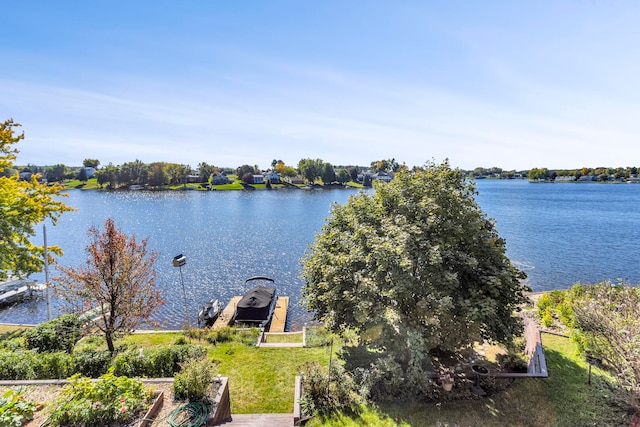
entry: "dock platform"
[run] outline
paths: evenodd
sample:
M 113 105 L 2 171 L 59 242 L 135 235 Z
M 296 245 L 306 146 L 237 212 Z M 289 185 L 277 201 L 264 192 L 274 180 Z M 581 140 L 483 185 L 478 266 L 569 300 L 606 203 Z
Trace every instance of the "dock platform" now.
M 289 296 L 280 296 L 277 300 L 276 305 L 270 327 L 268 332 L 284 332 L 286 324 L 287 313 L 289 300 Z
M 212 329 L 219 329 L 232 324 L 236 308 L 238 303 L 242 297 L 240 296 L 234 296 L 223 310 L 222 312 L 213 324 Z

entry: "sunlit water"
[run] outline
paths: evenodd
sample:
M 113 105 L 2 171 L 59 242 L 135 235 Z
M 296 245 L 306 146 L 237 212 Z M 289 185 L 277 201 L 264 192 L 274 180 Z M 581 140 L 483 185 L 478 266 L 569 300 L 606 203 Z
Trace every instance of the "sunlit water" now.
M 290 295 L 289 326 L 295 329 L 312 317 L 300 305 L 300 261 L 330 212 L 332 202 L 343 203 L 358 190 L 328 190 L 316 191 L 278 190 L 277 191 L 185 192 L 122 192 L 70 191 L 67 203 L 76 208 L 76 212 L 64 214 L 56 227 L 48 225 L 48 244 L 61 246 L 65 254 L 59 261 L 64 266 L 78 266 L 86 257 L 84 250 L 89 241 L 86 231 L 92 226 L 101 228 L 106 218 L 111 216 L 125 233 L 148 238 L 149 246 L 159 254 L 157 265 L 157 283 L 167 302 L 154 317 L 167 329 L 180 328 L 185 324 L 185 308 L 179 269 L 171 266 L 172 257 L 182 253 L 187 257 L 187 264 L 182 268 L 191 324 L 196 324 L 198 307 L 214 296 L 226 302 L 233 296 L 242 294 L 244 279 L 257 275 L 273 277 L 280 295 Z M 578 281 L 587 283 L 620 277 L 636 284 L 640 278 L 638 268 L 640 233 L 640 185 L 568 184 L 531 184 L 525 181 L 479 181 L 477 200 L 489 217 L 495 218 L 500 235 L 507 240 L 508 256 L 529 275 L 528 282 L 534 290 L 565 288 Z M 0 310 L 0 322 L 37 323 L 47 319 L 46 300 L 38 299 Z M 54 297 L 52 301 L 52 316 L 57 316 L 63 309 Z M 42 282 L 45 275 L 39 274 L 34 279 Z

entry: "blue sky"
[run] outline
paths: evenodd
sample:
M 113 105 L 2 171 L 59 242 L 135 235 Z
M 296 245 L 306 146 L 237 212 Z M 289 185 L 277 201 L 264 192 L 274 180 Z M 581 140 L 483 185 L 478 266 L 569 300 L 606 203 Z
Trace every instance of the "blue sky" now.
M 117 164 L 138 159 L 144 162 L 164 161 L 195 165 L 201 162 L 232 167 L 248 163 L 267 168 L 275 158 L 295 167 L 301 158 L 320 158 L 331 163 L 368 165 L 373 160 L 393 158 L 410 166 L 447 158 L 453 166 L 468 169 L 497 166 L 507 169 L 640 166 L 640 2 L 562 1 L 295 1 L 6 1 L 1 1 L 4 19 L 0 27 L 0 119 L 14 118 L 26 131 L 17 163 L 79 165 L 87 157 Z

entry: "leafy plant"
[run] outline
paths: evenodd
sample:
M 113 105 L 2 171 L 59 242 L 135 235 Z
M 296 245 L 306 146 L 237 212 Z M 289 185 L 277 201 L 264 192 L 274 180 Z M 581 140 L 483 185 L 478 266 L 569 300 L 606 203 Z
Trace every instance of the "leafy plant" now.
M 360 401 L 357 391 L 357 386 L 351 375 L 347 372 L 338 363 L 332 363 L 329 368 L 329 372 L 323 369 L 315 362 L 305 364 L 302 368 L 302 391 L 301 410 L 307 415 L 312 415 L 312 412 L 305 412 L 304 411 L 314 411 L 325 414 L 341 410 L 355 410 Z
M 76 372 L 88 377 L 96 378 L 106 373 L 108 367 L 111 362 L 111 355 L 109 351 L 101 351 L 86 349 L 82 351 L 74 353 L 74 360 Z
M 204 400 L 207 398 L 207 393 L 212 384 L 215 377 L 218 365 L 209 359 L 205 357 L 200 359 L 192 359 L 187 361 L 182 364 L 180 373 L 176 374 L 174 378 L 174 395 L 176 399 L 188 399 L 190 402 Z
M 158 377 L 171 377 L 181 370 L 180 364 L 190 359 L 203 357 L 206 353 L 206 348 L 198 345 L 185 344 L 145 350 L 141 353 L 138 349 L 125 352 L 118 354 L 113 360 L 112 364 L 116 375 Z
M 49 419 L 49 425 L 53 426 L 72 425 L 95 426 L 102 426 L 117 422 L 119 426 L 125 424 L 136 418 L 137 414 L 147 406 L 151 397 L 151 392 L 143 384 L 140 378 L 116 377 L 111 368 L 108 373 L 100 377 L 97 381 L 93 381 L 89 378 L 76 375 L 69 378 L 69 384 L 65 385 L 60 394 L 54 402 Z
M 498 363 L 505 371 L 509 372 L 520 373 L 524 373 L 528 371 L 528 364 L 523 355 L 515 353 L 510 352 L 506 354 L 501 354 L 496 357 Z
M 37 407 L 35 403 L 27 400 L 23 397 L 24 389 L 19 389 L 17 390 L 11 389 L 6 391 L 0 399 L 0 425 L 8 427 L 21 427 L 24 421 L 33 419 L 33 414 Z
M 306 328 L 306 347 L 315 347 L 328 346 L 331 342 L 332 338 L 332 334 L 323 327 L 319 326 L 314 327 L 310 327 Z
M 74 357 L 64 352 L 48 353 L 40 354 L 33 350 L 18 350 L 14 352 L 0 352 L 0 379 L 11 380 L 38 379 L 65 378 L 75 372 L 74 367 Z
M 26 348 L 36 350 L 40 352 L 48 352 L 63 351 L 69 353 L 73 350 L 74 346 L 81 336 L 81 331 L 82 323 L 77 315 L 69 314 L 65 314 L 57 318 L 40 324 L 35 327 L 28 330 L 24 333 L 25 343 Z
M 233 339 L 233 331 L 231 327 L 223 327 L 223 328 L 211 330 L 207 335 L 206 338 L 208 342 L 214 345 L 221 343 L 228 342 Z

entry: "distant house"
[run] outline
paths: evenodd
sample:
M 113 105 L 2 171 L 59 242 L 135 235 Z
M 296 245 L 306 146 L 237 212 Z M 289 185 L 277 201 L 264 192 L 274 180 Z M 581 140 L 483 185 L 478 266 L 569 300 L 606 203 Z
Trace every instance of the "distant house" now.
M 20 180 L 29 181 L 31 180 L 33 174 L 32 173 L 29 169 L 25 168 L 19 174 L 19 178 Z
M 265 182 L 264 176 L 262 175 L 253 175 L 253 184 L 264 184 Z
M 192 174 L 194 175 L 187 175 L 186 178 L 186 182 L 189 183 L 198 183 L 202 180 L 201 179 L 199 175 Z
M 568 176 L 557 176 L 555 179 L 556 182 L 572 182 L 576 180 L 576 177 L 572 175 Z
M 84 168 L 80 168 L 78 171 L 77 177 L 80 177 L 80 175 L 84 169 L 86 175 L 86 179 L 90 179 L 94 177 L 96 170 L 95 168 L 91 167 L 82 167 Z
M 228 184 L 232 182 L 227 176 L 223 175 L 215 175 L 217 176 L 212 176 L 211 180 L 211 184 L 214 185 L 221 185 Z
M 357 176 L 357 181 L 362 182 L 364 182 L 365 176 L 368 176 L 369 179 L 372 179 L 372 173 L 368 171 L 362 171 L 364 172 L 359 172 Z
M 270 171 L 272 172 L 269 172 L 264 176 L 266 180 L 270 182 L 272 184 L 279 184 L 281 181 L 280 176 L 281 175 L 274 171 Z
M 377 173 L 372 175 L 371 179 L 385 182 L 389 182 L 394 178 L 391 175 L 384 172 L 379 172 Z
M 285 177 L 284 179 L 285 181 L 295 185 L 300 185 L 304 184 L 304 180 L 300 176 L 296 176 L 294 177 Z
M 597 181 L 597 177 L 596 176 L 586 175 L 585 176 L 581 176 L 578 180 L 578 181 L 583 182 L 588 182 Z

